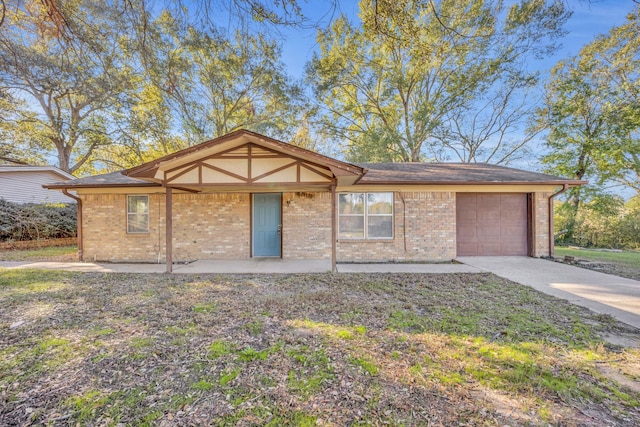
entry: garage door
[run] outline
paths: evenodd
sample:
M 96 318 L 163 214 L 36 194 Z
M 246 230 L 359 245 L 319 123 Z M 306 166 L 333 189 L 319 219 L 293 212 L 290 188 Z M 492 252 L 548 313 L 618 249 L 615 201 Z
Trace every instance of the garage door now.
M 466 256 L 528 255 L 527 232 L 528 215 L 526 194 L 502 193 L 458 193 L 456 198 L 457 240 L 457 256 Z

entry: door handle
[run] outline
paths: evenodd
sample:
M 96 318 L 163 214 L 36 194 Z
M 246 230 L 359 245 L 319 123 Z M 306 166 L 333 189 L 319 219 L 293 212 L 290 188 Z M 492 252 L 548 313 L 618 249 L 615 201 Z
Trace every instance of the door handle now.
M 277 232 L 279 236 L 280 234 L 281 236 L 282 226 L 280 223 L 277 228 Z

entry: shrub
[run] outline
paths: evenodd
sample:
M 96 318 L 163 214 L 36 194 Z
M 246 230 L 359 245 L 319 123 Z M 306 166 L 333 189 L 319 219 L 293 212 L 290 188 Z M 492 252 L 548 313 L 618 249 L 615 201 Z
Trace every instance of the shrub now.
M 581 204 L 573 223 L 571 216 L 571 208 L 565 203 L 556 206 L 554 221 L 557 234 L 561 230 L 569 229 L 572 225 L 572 233 L 560 234 L 556 240 L 557 245 L 577 245 L 583 247 L 592 247 L 626 249 L 640 249 L 640 196 L 636 196 L 625 203 L 617 198 L 605 198 L 597 199 Z
M 77 204 L 17 204 L 0 199 L 0 241 L 17 240 L 15 241 L 48 239 L 72 237 L 77 236 Z

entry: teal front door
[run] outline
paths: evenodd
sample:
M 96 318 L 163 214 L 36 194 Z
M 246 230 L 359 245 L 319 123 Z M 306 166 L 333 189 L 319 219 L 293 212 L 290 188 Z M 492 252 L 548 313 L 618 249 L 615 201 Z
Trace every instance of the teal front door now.
M 281 194 L 277 193 L 266 193 L 264 194 L 253 194 L 253 256 L 258 257 L 281 257 Z

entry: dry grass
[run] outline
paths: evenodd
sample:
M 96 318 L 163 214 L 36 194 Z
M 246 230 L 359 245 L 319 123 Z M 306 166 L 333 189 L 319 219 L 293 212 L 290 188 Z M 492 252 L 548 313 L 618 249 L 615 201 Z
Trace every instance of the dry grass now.
M 78 260 L 78 253 L 77 246 L 56 246 L 23 250 L 18 250 L 14 249 L 8 250 L 0 250 L 0 261 L 28 261 L 32 262 L 37 261 L 73 262 Z
M 595 270 L 605 273 L 640 281 L 640 251 L 622 251 L 618 252 L 594 249 L 586 249 L 562 247 L 555 246 L 555 257 L 562 259 L 565 255 L 573 256 L 576 261 L 574 265 Z
M 488 274 L 417 275 L 407 274 L 196 276 L 73 273 L 0 269 L 0 425 L 255 425 L 578 425 L 582 426 L 637 425 L 640 419 L 638 383 L 640 379 L 639 350 L 606 345 L 600 338 L 600 334 L 637 334 L 627 326 Z

